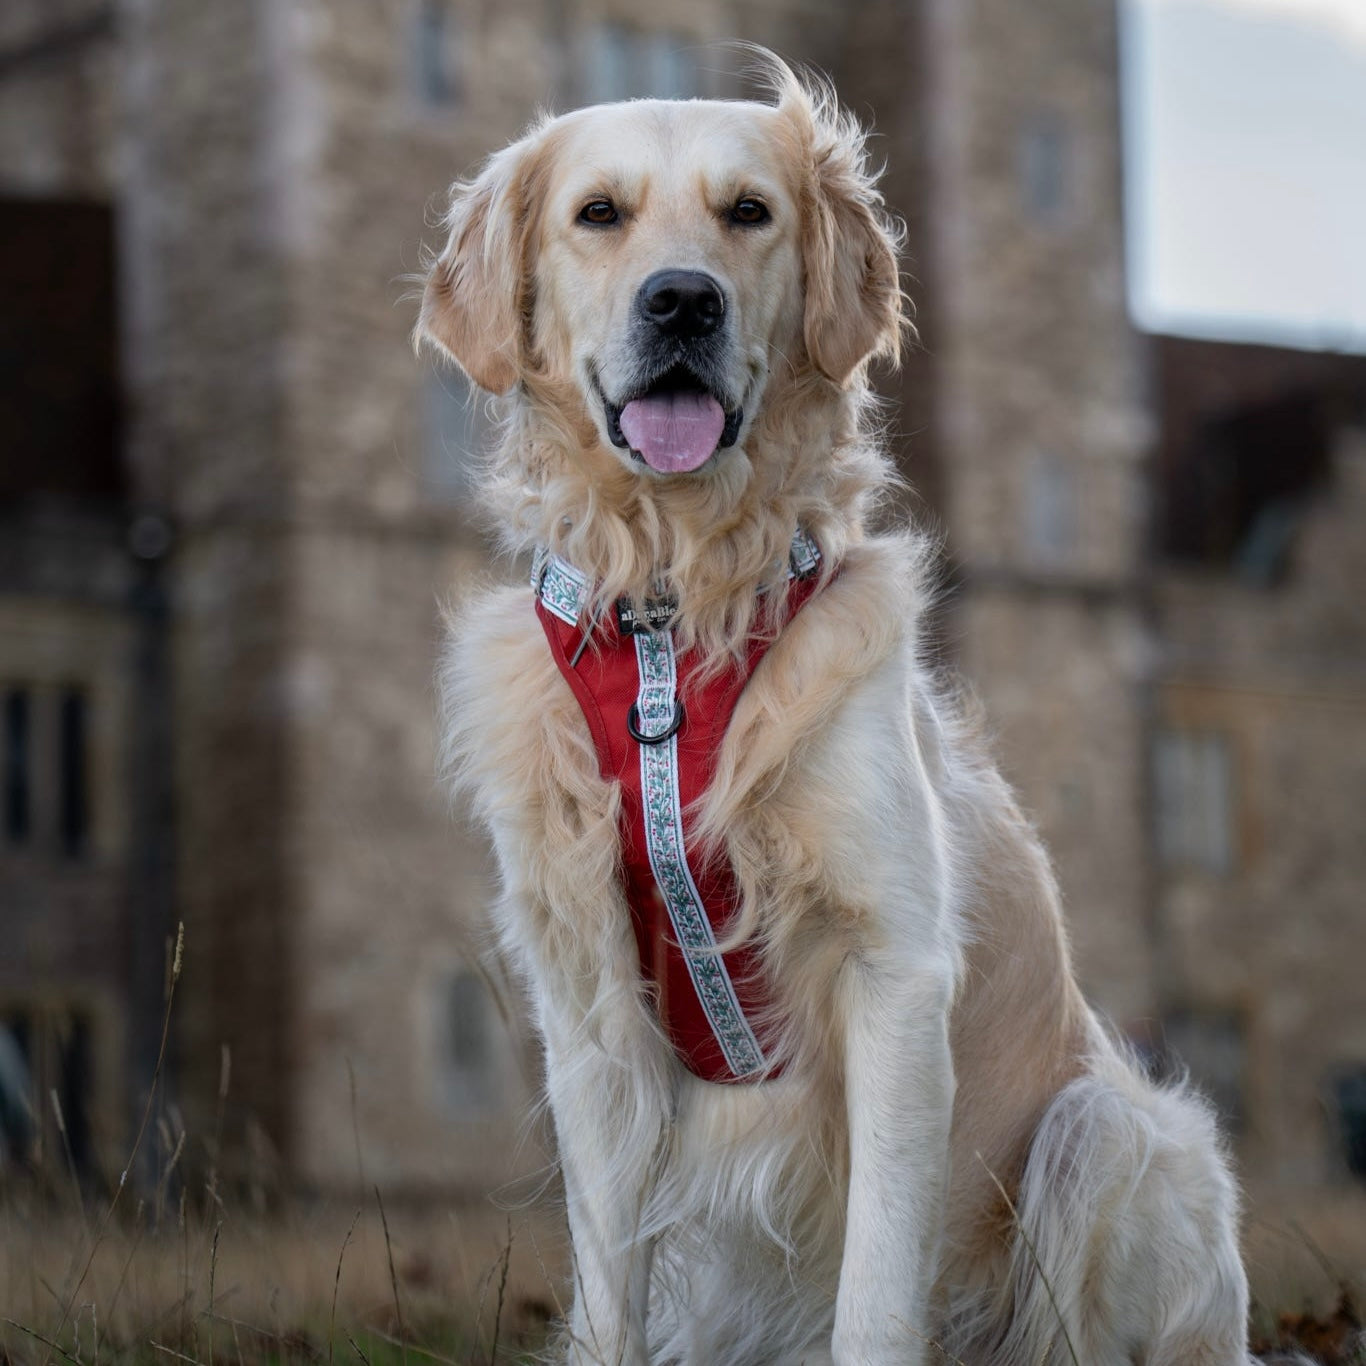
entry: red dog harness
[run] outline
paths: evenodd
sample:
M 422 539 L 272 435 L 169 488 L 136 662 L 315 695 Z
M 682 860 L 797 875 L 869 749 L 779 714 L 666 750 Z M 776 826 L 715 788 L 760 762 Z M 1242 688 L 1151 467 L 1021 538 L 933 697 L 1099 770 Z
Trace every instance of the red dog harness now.
M 741 661 L 699 680 L 697 651 L 676 652 L 671 628 L 674 603 L 652 600 L 638 615 L 627 602 L 583 624 L 593 588 L 586 576 L 557 556 L 541 551 L 532 569 L 537 612 L 556 662 L 580 704 L 596 746 L 602 777 L 621 785 L 622 874 L 644 977 L 655 986 L 658 1015 L 681 1060 L 700 1078 L 717 1082 L 758 1079 L 777 1072 L 764 1043 L 774 1024 L 756 955 L 748 944 L 721 954 L 716 949 L 739 902 L 734 870 L 723 854 L 707 851 L 690 839 L 691 813 L 712 778 L 716 755 L 742 691 L 777 633 L 751 634 Z M 814 542 L 800 530 L 793 541 L 783 628 L 815 590 L 821 556 Z

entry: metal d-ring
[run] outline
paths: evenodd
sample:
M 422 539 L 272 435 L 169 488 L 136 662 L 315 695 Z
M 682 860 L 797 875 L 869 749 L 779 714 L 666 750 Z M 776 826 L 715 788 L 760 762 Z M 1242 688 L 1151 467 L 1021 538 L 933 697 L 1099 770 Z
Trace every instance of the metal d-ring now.
M 640 718 L 637 703 L 631 703 L 627 717 L 627 729 L 632 738 L 642 745 L 656 745 L 666 742 L 679 731 L 685 720 L 685 712 L 682 698 L 675 700 L 674 716 L 669 727 L 657 735 L 648 735 L 642 732 L 639 727 Z

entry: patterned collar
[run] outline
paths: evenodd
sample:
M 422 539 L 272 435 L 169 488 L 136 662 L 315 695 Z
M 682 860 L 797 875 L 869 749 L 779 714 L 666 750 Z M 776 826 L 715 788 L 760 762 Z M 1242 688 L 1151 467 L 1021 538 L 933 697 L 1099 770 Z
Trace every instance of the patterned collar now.
M 543 606 L 566 624 L 577 626 L 593 595 L 593 584 L 587 575 L 547 547 L 539 546 L 534 554 L 529 584 Z M 667 629 L 677 612 L 677 600 L 672 595 L 648 599 L 640 610 L 628 599 L 621 599 L 616 606 L 619 628 L 626 634 Z M 786 572 L 787 578 L 804 580 L 816 575 L 821 563 L 821 553 L 814 539 L 802 528 L 798 527 L 791 540 Z

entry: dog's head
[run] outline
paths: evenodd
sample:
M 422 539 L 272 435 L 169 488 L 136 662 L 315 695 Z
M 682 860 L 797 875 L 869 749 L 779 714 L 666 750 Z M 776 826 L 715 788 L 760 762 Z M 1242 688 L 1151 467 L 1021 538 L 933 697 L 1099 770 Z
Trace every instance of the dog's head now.
M 837 389 L 860 381 L 867 359 L 897 351 L 902 304 L 893 240 L 884 223 L 858 128 L 835 113 L 833 102 L 774 64 L 775 103 L 642 101 L 593 107 L 544 122 L 453 190 L 446 243 L 427 279 L 418 330 L 454 358 L 477 385 L 499 394 L 521 383 L 575 396 L 579 428 L 640 478 L 684 477 L 716 468 L 746 437 L 778 386 L 816 378 Z

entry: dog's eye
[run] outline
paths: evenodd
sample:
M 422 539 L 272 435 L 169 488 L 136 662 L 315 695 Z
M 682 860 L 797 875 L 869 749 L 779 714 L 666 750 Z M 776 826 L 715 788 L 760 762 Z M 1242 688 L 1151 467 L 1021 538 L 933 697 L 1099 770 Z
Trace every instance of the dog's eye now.
M 580 222 L 595 226 L 608 226 L 616 223 L 619 219 L 619 213 L 609 199 L 597 199 L 591 201 L 582 208 L 578 216 Z
M 746 196 L 737 201 L 730 212 L 731 221 L 740 225 L 753 226 L 768 222 L 771 216 L 767 207 L 760 199 Z

